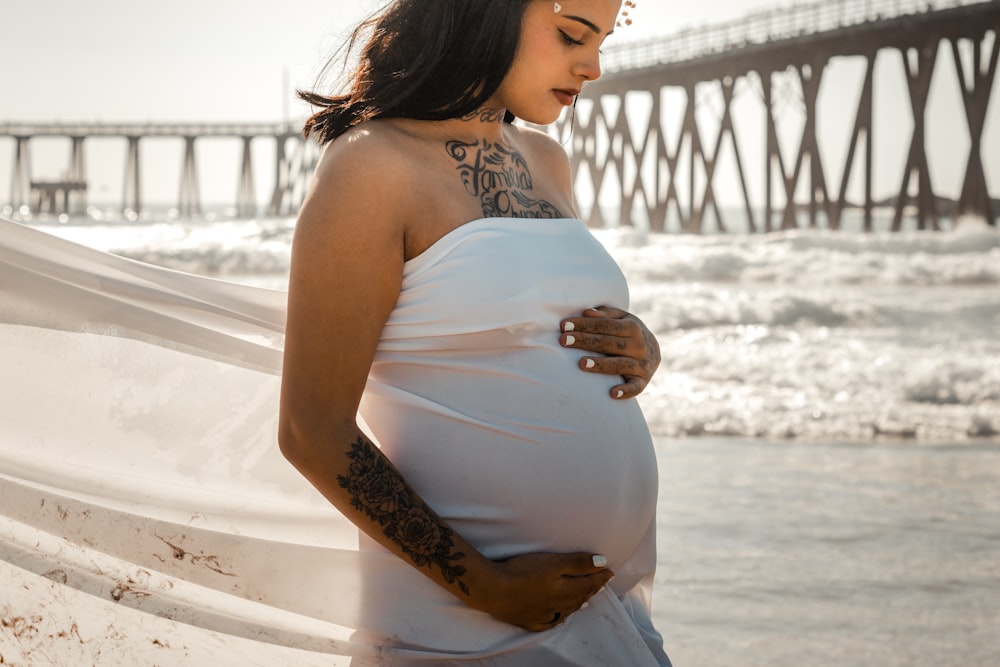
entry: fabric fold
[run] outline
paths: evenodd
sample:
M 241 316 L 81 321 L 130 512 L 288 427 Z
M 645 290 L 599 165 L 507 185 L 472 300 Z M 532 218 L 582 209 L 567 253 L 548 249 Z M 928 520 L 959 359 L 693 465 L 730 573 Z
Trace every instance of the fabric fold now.
M 35 614 L 45 628 L 81 636 L 69 656 L 93 662 L 98 641 L 129 663 L 155 655 L 162 661 L 183 646 L 187 656 L 245 656 L 256 665 L 252 645 L 274 659 L 300 664 L 405 665 L 597 665 L 610 652 L 625 650 L 622 665 L 659 664 L 640 593 L 653 562 L 645 514 L 621 565 L 630 582 L 572 618 L 565 631 L 532 635 L 474 612 L 397 558 L 380 553 L 281 457 L 276 440 L 286 294 L 172 271 L 92 250 L 9 221 L 0 220 L 0 515 L 0 571 L 17 591 L 5 603 Z M 518 413 L 524 404 L 490 398 L 505 385 L 536 385 L 530 401 L 553 400 L 552 385 L 569 376 L 597 393 L 606 387 L 573 368 L 573 360 L 550 346 L 559 317 L 585 306 L 575 294 L 609 283 L 612 291 L 589 298 L 627 304 L 627 288 L 610 258 L 604 259 L 580 221 L 557 221 L 550 227 L 480 221 L 459 230 L 406 267 L 411 277 L 382 339 L 361 418 L 405 468 L 414 454 L 399 453 L 393 428 L 423 429 L 449 411 L 445 421 L 539 450 L 573 436 L 553 418 L 562 407 L 536 406 L 534 416 Z M 497 541 L 491 530 L 509 531 L 522 516 L 499 496 L 481 495 L 465 485 L 460 497 L 427 495 L 488 553 L 546 546 L 533 534 Z M 398 633 L 389 638 L 374 611 L 396 623 L 407 618 L 403 596 L 440 623 L 451 618 L 476 629 L 457 640 L 455 631 L 411 641 Z M 570 249 L 547 275 L 570 274 L 580 285 L 532 274 L 531 256 L 515 262 L 508 249 L 516 234 L 529 234 L 541 253 Z M 504 342 L 515 346 L 481 374 L 482 387 L 449 397 L 482 346 Z M 517 363 L 522 351 L 570 366 L 565 377 L 525 376 Z M 395 402 L 419 404 L 425 415 L 409 422 L 405 410 L 394 417 L 371 407 L 386 398 L 396 372 Z M 619 418 L 634 424 L 624 438 L 649 438 L 635 404 L 620 406 Z M 503 294 L 465 289 L 487 270 L 495 272 L 487 287 L 514 271 Z M 585 484 L 601 484 L 602 475 L 570 461 L 561 471 Z M 605 633 L 608 622 L 627 636 L 582 649 L 577 639 Z M 486 453 L 472 450 L 459 465 L 496 474 Z M 433 432 L 410 440 L 421 457 L 436 457 Z M 617 497 L 613 502 L 648 514 L 649 498 Z M 619 469 L 649 465 L 638 449 Z M 115 629 L 118 622 L 149 638 L 142 643 Z M 440 293 L 457 280 L 463 287 L 442 302 Z M 479 304 L 456 318 L 463 299 Z M 468 253 L 459 272 L 448 260 Z M 418 486 L 425 471 L 414 469 Z

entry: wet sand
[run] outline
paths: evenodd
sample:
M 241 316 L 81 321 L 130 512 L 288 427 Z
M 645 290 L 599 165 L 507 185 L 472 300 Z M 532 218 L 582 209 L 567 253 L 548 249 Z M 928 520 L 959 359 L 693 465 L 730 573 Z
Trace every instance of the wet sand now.
M 901 667 L 908 665 L 963 666 L 997 664 L 1000 655 L 1000 503 L 1000 441 L 931 444 L 903 441 L 864 444 L 695 438 L 657 441 L 661 472 L 659 558 L 654 615 L 676 667 L 788 666 Z

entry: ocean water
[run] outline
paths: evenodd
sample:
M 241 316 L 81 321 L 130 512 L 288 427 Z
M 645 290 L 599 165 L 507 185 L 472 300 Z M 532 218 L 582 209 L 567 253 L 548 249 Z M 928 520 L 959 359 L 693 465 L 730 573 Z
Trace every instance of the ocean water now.
M 1000 390 L 1000 231 L 971 218 L 945 232 L 859 233 L 799 230 L 760 235 L 658 235 L 628 228 L 594 231 L 629 276 L 634 310 L 657 334 L 664 354 L 660 372 L 640 400 L 656 440 L 660 464 L 659 562 L 653 611 L 676 665 L 706 667 L 740 665 L 1000 665 L 1000 658 Z M 133 223 L 81 220 L 30 223 L 59 236 L 139 260 L 214 277 L 282 289 L 286 284 L 293 219 L 179 221 L 165 217 Z
M 960 441 L 981 438 L 1000 439 L 1000 283 L 1000 231 L 969 218 L 950 231 L 864 234 L 809 230 L 756 235 L 706 235 L 651 234 L 626 228 L 595 231 L 626 271 L 632 290 L 632 308 L 658 336 L 663 354 L 662 367 L 642 401 L 654 434 L 666 436 L 725 436 L 782 439 Z M 189 222 L 164 219 L 139 223 L 74 222 L 37 225 L 64 238 L 140 260 L 194 273 L 276 288 L 285 287 L 294 220 Z

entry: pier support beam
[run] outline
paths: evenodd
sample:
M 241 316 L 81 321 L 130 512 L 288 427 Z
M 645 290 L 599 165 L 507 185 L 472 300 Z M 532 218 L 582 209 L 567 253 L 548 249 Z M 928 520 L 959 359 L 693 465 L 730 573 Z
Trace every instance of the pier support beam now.
M 864 199 L 864 231 L 871 232 L 873 228 L 873 196 L 872 192 L 873 166 L 873 89 L 875 61 L 877 56 L 877 52 L 870 52 L 866 57 L 866 72 L 847 157 L 842 174 L 838 196 L 831 221 L 831 228 L 840 229 L 843 211 L 845 207 L 847 190 L 854 165 L 857 146 L 862 132 L 865 138 Z
M 763 226 L 763 232 L 772 232 L 774 224 L 774 213 L 773 194 L 774 188 L 773 173 L 776 168 L 781 175 L 781 179 L 787 193 L 788 187 L 785 165 L 778 141 L 774 109 L 772 72 L 760 72 L 764 106 L 766 114 L 766 146 L 765 169 L 765 218 Z
M 254 218 L 257 214 L 257 209 L 254 184 L 252 161 L 252 136 L 243 137 L 242 161 L 237 196 L 237 213 L 240 218 Z
M 277 217 L 294 215 L 303 199 L 308 182 L 316 163 L 316 155 L 315 144 L 311 141 L 294 134 L 276 135 L 275 185 L 267 212 L 269 216 Z M 293 151 L 289 151 L 289 141 L 294 143 Z
M 904 208 L 910 199 L 909 187 L 915 175 L 918 181 L 917 202 L 917 228 L 921 230 L 928 228 L 928 220 L 931 227 L 936 230 L 940 228 L 926 151 L 926 109 L 933 72 L 938 50 L 936 42 L 921 47 L 901 49 L 905 74 L 909 91 L 914 124 L 912 138 L 892 225 L 893 231 L 900 231 Z
M 813 62 L 798 67 L 799 77 L 801 83 L 806 110 L 806 120 L 787 205 L 785 213 L 785 223 L 790 223 L 796 228 L 794 194 L 801 175 L 803 160 L 808 159 L 810 168 L 809 183 L 809 225 L 816 229 L 818 208 L 822 204 L 828 225 L 832 217 L 829 198 L 817 135 L 817 99 L 823 75 L 827 62 L 815 60 Z
M 86 197 L 87 193 L 86 182 L 87 184 L 84 151 L 85 136 L 72 136 L 71 141 L 70 166 L 68 172 L 68 182 L 77 184 L 78 187 L 69 188 L 66 192 L 65 212 L 71 215 L 81 215 L 85 213 L 87 204 Z
M 30 165 L 30 136 L 19 136 L 15 137 L 16 144 L 14 163 L 13 167 L 10 200 L 12 208 L 17 211 L 24 206 L 30 205 L 31 170 Z
M 178 209 L 181 216 L 187 218 L 200 216 L 202 212 L 200 201 L 200 192 L 197 174 L 197 165 L 195 151 L 195 145 L 196 137 L 188 135 L 185 139 L 185 150 L 179 197 Z
M 139 144 L 140 136 L 127 136 L 128 144 L 124 182 L 122 212 L 125 217 L 130 218 L 136 217 L 140 214 L 142 205 L 141 186 L 140 159 Z
M 988 67 L 983 72 L 982 63 L 982 45 L 980 39 L 972 40 L 972 62 L 968 64 L 968 73 L 958 46 L 958 40 L 950 40 L 970 132 L 970 151 L 961 193 L 957 208 L 958 215 L 971 213 L 981 215 L 992 225 L 996 225 L 998 211 L 994 211 L 986 181 L 981 148 L 986 118 L 1000 53 L 1000 31 L 994 33 Z

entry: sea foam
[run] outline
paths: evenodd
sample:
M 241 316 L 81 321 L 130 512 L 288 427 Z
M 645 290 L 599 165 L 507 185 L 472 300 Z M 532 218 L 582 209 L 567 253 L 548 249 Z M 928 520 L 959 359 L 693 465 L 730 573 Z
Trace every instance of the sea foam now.
M 858 233 L 800 229 L 766 234 L 716 235 L 655 234 L 627 227 L 594 231 L 597 237 L 617 259 L 631 283 L 633 309 L 659 337 L 663 359 L 660 370 L 640 400 L 653 432 L 659 435 L 722 435 L 860 441 L 876 438 L 909 439 L 928 442 L 959 442 L 974 438 L 1000 438 L 1000 242 L 1000 231 L 980 221 L 969 219 L 944 232 Z M 42 226 L 50 231 L 106 251 L 180 270 L 271 287 L 286 285 L 294 220 L 271 220 Z

